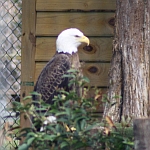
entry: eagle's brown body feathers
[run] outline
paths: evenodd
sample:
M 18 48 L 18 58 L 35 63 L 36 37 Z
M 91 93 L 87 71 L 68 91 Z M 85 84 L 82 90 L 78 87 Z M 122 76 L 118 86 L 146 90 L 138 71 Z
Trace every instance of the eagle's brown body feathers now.
M 52 102 L 53 97 L 58 93 L 56 92 L 58 88 L 63 88 L 68 91 L 69 89 L 68 84 L 69 80 L 66 76 L 64 79 L 63 75 L 66 74 L 67 74 L 67 72 L 71 67 L 71 56 L 70 54 L 56 53 L 54 56 L 47 64 L 43 69 L 40 75 L 39 76 L 36 84 L 34 90 L 42 95 L 42 99 L 47 102 L 51 104 Z

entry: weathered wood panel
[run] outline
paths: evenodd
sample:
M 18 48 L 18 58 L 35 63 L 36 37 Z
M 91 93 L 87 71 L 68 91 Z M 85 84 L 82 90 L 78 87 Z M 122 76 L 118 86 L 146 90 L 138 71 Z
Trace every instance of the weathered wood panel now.
M 55 12 L 51 13 L 39 12 L 37 14 L 36 32 L 36 36 L 56 36 L 62 31 L 67 28 L 72 28 L 74 27 L 79 29 L 88 36 L 113 36 L 114 18 L 114 13 L 101 13 L 97 12 L 89 13 L 84 12 L 80 13 L 75 12 L 69 13 L 65 12 L 63 13 Z
M 108 63 L 85 63 L 81 66 L 83 66 L 83 72 L 84 76 L 88 77 L 90 81 L 90 86 L 99 86 L 104 87 L 108 86 L 108 73 L 110 66 L 110 64 Z
M 22 19 L 22 35 L 21 60 L 21 98 L 21 102 L 26 103 L 28 103 L 28 101 L 22 101 L 25 96 L 28 96 L 31 91 L 33 91 L 34 76 L 35 68 L 35 59 L 34 61 L 35 55 L 35 22 L 36 18 L 35 5 L 36 0 L 23 0 L 22 11 L 23 12 Z M 21 114 L 20 121 L 21 119 L 21 128 L 27 127 L 31 125 L 29 121 L 29 120 L 24 118 L 24 114 Z
M 93 86 L 104 87 L 108 86 L 108 73 L 110 65 L 109 63 L 84 63 L 82 64 L 83 70 L 83 72 L 84 76 L 88 77 L 90 81 L 90 84 L 88 85 Z M 35 74 L 35 83 L 36 81 L 38 77 L 38 76 L 43 68 L 46 64 L 47 63 L 43 62 L 38 63 L 37 61 L 36 65 Z
M 111 60 L 112 48 L 112 38 L 97 38 L 91 37 L 90 40 L 90 45 L 91 46 L 87 47 L 84 45 L 80 46 L 79 49 L 78 53 L 79 53 L 80 60 L 85 61 L 109 61 Z M 56 38 L 52 37 L 41 37 L 36 39 L 36 49 L 35 60 L 38 61 L 49 61 L 50 57 L 51 59 L 54 54 L 55 54 L 56 50 Z
M 116 0 L 64 0 L 66 1 L 58 0 L 37 0 L 36 6 L 36 10 L 39 11 L 58 11 L 75 10 L 81 10 L 85 11 L 94 10 L 115 10 L 116 8 Z

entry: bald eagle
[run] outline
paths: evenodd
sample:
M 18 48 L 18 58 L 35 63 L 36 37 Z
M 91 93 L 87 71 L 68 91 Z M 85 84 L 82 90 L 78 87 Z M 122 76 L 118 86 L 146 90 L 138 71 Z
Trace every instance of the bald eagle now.
M 57 39 L 56 42 L 56 52 L 55 54 L 43 69 L 39 76 L 35 86 L 34 89 L 36 92 L 41 94 L 42 98 L 42 100 L 46 101 L 46 103 L 52 104 L 53 102 L 52 100 L 57 93 L 57 89 L 59 88 L 63 88 L 67 91 L 69 91 L 68 83 L 69 81 L 70 80 L 62 75 L 67 74 L 67 72 L 70 68 L 74 67 L 77 70 L 79 70 L 80 66 L 79 58 L 77 53 L 78 49 L 78 46 L 82 44 L 80 43 L 87 43 L 85 44 L 89 45 L 89 39 L 79 30 L 75 28 L 71 28 L 63 31 L 59 34 Z M 36 96 L 33 98 L 37 100 Z

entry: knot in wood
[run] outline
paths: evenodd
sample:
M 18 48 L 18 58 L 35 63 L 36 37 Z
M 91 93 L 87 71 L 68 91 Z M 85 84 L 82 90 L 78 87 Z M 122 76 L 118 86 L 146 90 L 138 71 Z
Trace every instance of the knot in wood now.
M 22 95 L 23 99 L 26 95 L 25 92 L 23 92 Z
M 88 70 L 90 73 L 94 73 L 93 74 L 98 72 L 98 68 L 94 66 L 92 66 L 88 68 Z
M 109 25 L 113 27 L 115 26 L 115 18 L 113 17 L 114 18 L 110 18 L 108 22 Z
M 90 45 L 88 46 L 84 46 L 83 49 L 85 53 L 87 53 L 91 54 L 96 52 L 96 48 L 93 47 L 95 46 Z

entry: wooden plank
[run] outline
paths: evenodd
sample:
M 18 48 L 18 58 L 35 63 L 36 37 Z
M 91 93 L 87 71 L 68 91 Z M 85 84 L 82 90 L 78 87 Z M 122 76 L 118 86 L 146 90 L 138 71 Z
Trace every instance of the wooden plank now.
M 80 46 L 79 49 L 78 53 L 79 53 L 80 60 L 85 61 L 109 61 L 111 60 L 112 52 L 112 38 L 104 38 L 90 37 L 90 45 L 89 47 L 85 47 L 85 45 Z M 54 54 L 55 54 L 56 50 L 56 38 L 52 37 L 40 37 L 36 39 L 36 52 L 35 57 L 36 61 L 49 61 L 50 57 L 51 59 Z
M 150 148 L 149 144 L 150 144 L 150 120 L 149 118 L 143 118 L 139 119 L 135 119 L 133 123 L 134 135 L 134 149 L 137 150 L 149 150 Z
M 84 12 L 80 13 L 73 13 L 75 12 L 69 13 L 65 12 L 63 13 L 55 12 L 51 13 L 47 12 L 38 12 L 37 15 L 36 32 L 36 36 L 56 36 L 62 31 L 65 29 L 70 28 L 77 28 L 81 30 L 85 35 L 90 36 L 113 36 L 114 20 L 114 13 L 104 13 L 98 12 L 88 13 Z
M 108 63 L 84 63 L 83 65 L 82 63 L 83 71 L 84 76 L 88 77 L 90 81 L 90 84 L 88 85 L 92 86 L 107 87 L 108 85 L 108 74 L 110 66 L 110 64 Z
M 22 31 L 21 56 L 21 95 L 21 102 L 26 103 L 30 102 L 28 101 L 23 101 L 24 96 L 28 96 L 31 91 L 33 91 L 34 75 L 35 67 L 35 63 L 34 59 L 35 55 L 35 22 L 36 18 L 35 5 L 36 0 L 23 0 L 22 3 Z M 23 116 L 26 114 L 21 114 L 20 121 L 21 119 L 21 128 L 28 127 L 30 126 L 30 123 L 28 119 Z
M 104 87 L 108 86 L 108 73 L 110 65 L 109 63 L 82 63 L 83 71 L 84 76 L 88 77 L 90 81 L 89 85 L 91 86 L 100 87 Z M 35 83 L 42 69 L 46 64 L 45 62 L 37 62 L 36 64 L 35 79 Z
M 37 0 L 36 9 L 38 11 L 59 11 L 76 10 L 88 11 L 93 10 L 115 10 L 116 8 L 116 0 L 64 0 L 66 1 L 58 0 Z

